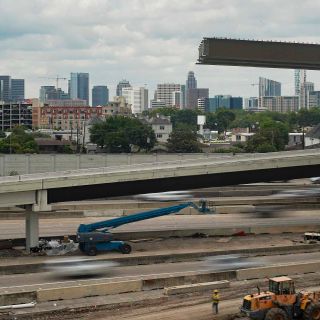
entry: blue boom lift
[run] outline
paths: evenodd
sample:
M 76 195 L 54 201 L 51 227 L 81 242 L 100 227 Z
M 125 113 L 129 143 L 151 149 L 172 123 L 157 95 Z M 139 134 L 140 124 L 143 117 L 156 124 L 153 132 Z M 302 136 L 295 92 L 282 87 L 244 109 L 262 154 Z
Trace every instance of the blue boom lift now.
M 80 224 L 77 231 L 77 240 L 79 243 L 80 250 L 88 255 L 92 256 L 96 255 L 98 251 L 109 251 L 116 250 L 126 254 L 131 253 L 131 246 L 123 241 L 114 241 L 110 229 L 118 227 L 122 225 L 135 222 L 167 215 L 178 212 L 183 209 L 191 206 L 201 212 L 207 212 L 211 211 L 207 207 L 206 201 L 200 201 L 200 206 L 199 206 L 192 202 L 188 202 L 168 207 L 153 210 L 122 217 L 89 224 Z

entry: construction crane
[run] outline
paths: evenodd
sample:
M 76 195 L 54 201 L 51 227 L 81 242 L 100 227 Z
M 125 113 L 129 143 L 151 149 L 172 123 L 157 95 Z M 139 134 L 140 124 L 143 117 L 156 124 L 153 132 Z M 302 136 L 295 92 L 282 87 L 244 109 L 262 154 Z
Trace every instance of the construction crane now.
M 59 80 L 66 80 L 68 79 L 64 77 L 60 77 L 58 74 L 56 77 L 40 77 L 43 78 L 54 80 L 56 81 L 56 89 L 60 88 L 59 87 Z

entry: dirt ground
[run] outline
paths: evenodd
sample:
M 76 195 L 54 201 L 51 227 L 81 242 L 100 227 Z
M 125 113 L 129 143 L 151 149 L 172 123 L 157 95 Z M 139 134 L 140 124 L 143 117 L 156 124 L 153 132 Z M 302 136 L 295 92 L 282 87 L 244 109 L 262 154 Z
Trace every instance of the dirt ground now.
M 135 252 L 146 252 L 150 251 L 153 252 L 165 250 L 173 250 L 178 249 L 181 253 L 189 251 L 206 250 L 225 250 L 247 248 L 267 247 L 276 246 L 288 246 L 294 243 L 299 243 L 303 242 L 303 234 L 288 234 L 270 235 L 266 234 L 262 235 L 250 235 L 226 237 L 206 237 L 206 235 L 200 234 L 198 236 L 187 238 L 152 239 L 148 240 L 143 240 L 130 242 Z
M 126 319 L 135 320 L 165 320 L 169 319 L 180 320 L 207 320 L 211 319 L 224 320 L 229 320 L 237 318 L 244 318 L 239 314 L 239 309 L 242 303 L 243 296 L 249 293 L 257 291 L 257 284 L 263 290 L 267 289 L 268 279 L 256 280 L 232 282 L 230 288 L 226 289 L 220 290 L 221 298 L 221 302 L 219 305 L 219 315 L 213 315 L 211 307 L 210 296 L 212 292 L 204 292 L 197 294 L 189 294 L 174 296 L 168 301 L 153 306 L 127 307 L 119 309 L 92 311 L 86 311 L 79 313 L 74 312 L 73 314 L 67 313 L 54 316 L 34 317 L 33 320 L 69 320 L 73 319 L 84 320 L 122 320 Z M 320 272 L 309 274 L 291 276 L 295 282 L 297 291 L 304 289 L 309 291 L 320 290 Z

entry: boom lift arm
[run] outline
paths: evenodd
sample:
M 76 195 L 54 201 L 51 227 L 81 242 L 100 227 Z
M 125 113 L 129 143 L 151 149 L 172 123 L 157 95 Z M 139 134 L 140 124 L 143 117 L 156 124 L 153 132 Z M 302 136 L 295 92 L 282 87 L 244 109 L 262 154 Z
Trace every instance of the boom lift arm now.
M 156 209 L 123 217 L 102 221 L 90 224 L 80 224 L 77 231 L 77 237 L 79 244 L 79 249 L 89 255 L 95 255 L 99 251 L 106 251 L 117 250 L 123 253 L 130 253 L 131 249 L 130 245 L 125 243 L 122 241 L 112 241 L 112 234 L 109 230 L 120 226 L 126 224 L 158 217 L 167 215 L 178 212 L 183 209 L 188 207 L 192 207 L 201 212 L 208 212 L 209 210 L 206 205 L 206 201 L 201 201 L 199 206 L 192 202 L 188 202 L 168 207 Z

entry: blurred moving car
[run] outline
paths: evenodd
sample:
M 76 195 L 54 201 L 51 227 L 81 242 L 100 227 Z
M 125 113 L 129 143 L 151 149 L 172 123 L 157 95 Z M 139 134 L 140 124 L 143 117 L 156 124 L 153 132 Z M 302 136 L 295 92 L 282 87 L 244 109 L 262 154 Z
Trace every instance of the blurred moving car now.
M 208 257 L 205 261 L 206 266 L 207 266 L 214 270 L 231 270 L 244 269 L 264 266 L 267 263 L 260 257 L 247 257 L 235 254 L 230 254 L 232 255 L 221 255 Z
M 271 196 L 277 198 L 296 197 L 313 197 L 320 196 L 320 188 L 309 188 L 311 189 L 291 190 L 283 190 Z
M 63 257 L 65 258 L 53 259 L 47 260 L 44 267 L 45 271 L 50 272 L 55 276 L 62 277 L 72 277 L 99 276 L 112 273 L 114 271 L 114 267 L 118 266 L 118 263 L 111 261 L 107 261 L 91 259 L 87 257 Z
M 310 179 L 311 183 L 316 184 L 320 184 L 320 177 L 311 177 Z
M 151 201 L 182 201 L 191 199 L 193 197 L 192 194 L 187 191 L 169 191 L 171 192 L 154 193 L 142 194 L 134 196 L 135 199 Z

